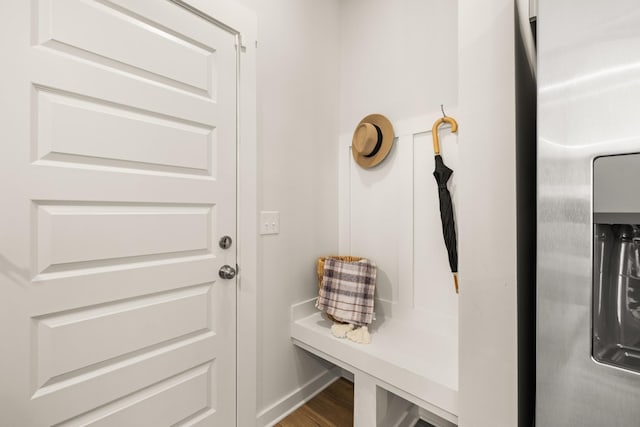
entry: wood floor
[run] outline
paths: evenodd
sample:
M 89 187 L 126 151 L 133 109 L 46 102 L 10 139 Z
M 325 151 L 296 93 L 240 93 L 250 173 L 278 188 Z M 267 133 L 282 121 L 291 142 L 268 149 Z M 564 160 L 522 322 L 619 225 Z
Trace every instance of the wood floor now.
M 353 383 L 341 377 L 311 400 L 274 426 L 275 427 L 353 427 L 353 412 L 354 390 Z M 421 420 L 414 426 L 419 427 L 434 427 Z
M 340 378 L 316 396 L 306 404 L 275 425 L 275 427 L 349 427 L 353 426 L 353 398 L 354 388 L 353 384 L 344 378 Z

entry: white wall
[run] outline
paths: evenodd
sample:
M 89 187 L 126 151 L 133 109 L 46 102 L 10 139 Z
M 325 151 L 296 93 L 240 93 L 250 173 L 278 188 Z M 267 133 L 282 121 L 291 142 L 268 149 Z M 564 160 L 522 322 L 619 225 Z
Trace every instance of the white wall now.
M 454 295 L 439 222 L 435 181 L 432 176 L 433 158 L 430 129 L 435 119 L 440 116 L 440 103 L 444 104 L 448 114 L 455 115 L 457 103 L 457 2 L 444 0 L 406 0 L 390 2 L 383 0 L 344 0 L 341 4 L 341 15 L 340 172 L 340 248 L 342 252 L 371 257 L 379 266 L 378 297 L 404 306 L 436 311 L 457 318 L 457 299 Z M 355 165 L 351 158 L 349 147 L 354 128 L 364 116 L 372 113 L 384 113 L 392 122 L 398 139 L 387 160 L 377 168 L 365 171 Z M 443 130 L 443 154 L 452 168 L 456 169 L 458 147 L 454 138 L 447 138 L 448 130 Z M 455 201 L 456 178 L 455 174 L 450 183 Z
M 404 145 L 392 152 L 387 167 L 429 155 L 430 126 L 439 115 L 439 104 L 460 121 L 459 137 L 444 133 L 443 153 L 454 168 L 454 198 L 456 203 L 460 248 L 460 356 L 460 426 L 465 427 L 512 427 L 517 425 L 515 177 L 513 66 L 513 1 L 439 0 L 238 0 L 258 12 L 258 81 L 259 207 L 281 212 L 281 235 L 260 237 L 259 257 L 257 405 L 263 416 L 302 386 L 326 371 L 324 365 L 292 347 L 289 337 L 289 305 L 315 296 L 314 257 L 350 248 L 356 236 L 350 236 L 351 213 L 343 207 L 351 201 L 343 181 L 365 174 L 349 168 L 348 147 L 354 127 L 363 116 L 376 112 L 389 116 Z M 413 218 L 422 218 L 431 196 L 419 190 L 425 180 L 431 180 L 430 165 L 414 164 L 410 174 L 396 171 L 397 182 L 412 182 L 412 191 L 379 180 L 368 186 L 374 196 L 359 202 L 379 203 L 381 218 L 390 215 L 388 199 L 414 202 Z M 420 227 L 433 226 L 434 219 L 426 218 L 416 225 L 417 235 L 432 234 L 431 240 L 419 241 L 413 251 L 442 251 L 440 231 Z M 404 245 L 394 245 L 393 260 L 397 260 Z M 340 222 L 338 216 L 336 192 L 340 191 Z M 360 182 L 376 181 L 375 173 Z M 394 289 L 383 290 L 393 300 Z M 391 214 L 390 222 L 404 216 Z
M 514 5 L 512 0 L 492 0 L 426 1 L 342 0 L 342 24 L 340 146 L 340 248 L 355 253 L 369 255 L 380 264 L 383 273 L 378 296 L 396 302 L 402 302 L 405 280 L 414 279 L 413 303 L 418 308 L 460 314 L 460 407 L 459 422 L 461 427 L 512 427 L 517 425 L 517 367 L 515 109 L 514 56 Z M 460 275 L 461 292 L 458 299 L 451 301 L 439 281 L 446 280 L 441 267 L 444 262 L 441 231 L 436 226 L 437 199 L 428 192 L 433 179 L 430 175 L 433 165 L 429 164 L 431 135 L 427 130 L 438 116 L 440 103 L 444 103 L 448 114 L 459 120 L 459 136 L 444 133 L 443 156 L 453 169 L 452 187 L 459 233 Z M 348 148 L 354 127 L 363 116 L 376 112 L 383 113 L 391 119 L 400 138 L 386 162 L 374 171 L 362 171 L 351 163 Z M 413 277 L 405 272 L 409 268 L 403 258 L 409 251 L 413 250 Z M 413 221 L 413 236 L 407 232 L 406 221 Z
M 459 189 L 460 210 L 464 215 L 459 221 L 460 257 L 460 369 L 459 422 L 461 427 L 517 427 L 517 383 L 516 200 L 514 12 L 514 0 L 459 0 L 459 142 L 460 146 Z
M 306 384 L 326 372 L 326 365 L 291 344 L 289 329 L 291 305 L 317 295 L 315 260 L 319 255 L 337 252 L 337 151 L 339 87 L 339 0 L 237 0 L 256 12 L 258 24 L 257 73 L 258 99 L 258 206 L 260 210 L 280 211 L 280 235 L 260 236 L 258 244 L 258 292 L 257 335 L 258 341 L 256 391 L 258 424 L 268 422 L 290 404 L 304 397 L 295 394 Z
M 444 104 L 448 114 L 454 116 L 457 108 L 457 2 L 446 0 L 405 0 L 392 2 L 383 0 L 344 0 L 341 4 L 341 38 L 340 165 L 340 252 L 369 257 L 378 264 L 377 298 L 394 304 L 393 316 L 415 308 L 446 316 L 448 325 L 458 320 L 458 303 L 443 241 L 436 184 L 432 174 L 434 166 L 431 132 L 432 123 L 441 116 L 440 103 Z M 383 113 L 392 121 L 397 138 L 391 153 L 382 164 L 369 170 L 363 170 L 354 163 L 349 148 L 353 131 L 362 117 L 372 113 Z M 446 163 L 455 171 L 457 167 L 458 149 L 455 136 L 444 126 L 441 130 L 442 153 Z M 453 200 L 457 202 L 457 177 L 455 172 L 450 182 Z
M 340 132 L 350 138 L 356 124 L 366 115 L 375 112 L 385 114 L 392 120 L 397 134 L 415 133 L 420 130 L 430 129 L 435 115 L 440 115 L 440 104 L 444 104 L 447 112 L 453 114 L 458 99 L 457 84 L 457 39 L 456 20 L 457 0 L 342 0 L 340 9 L 341 21 L 341 51 Z

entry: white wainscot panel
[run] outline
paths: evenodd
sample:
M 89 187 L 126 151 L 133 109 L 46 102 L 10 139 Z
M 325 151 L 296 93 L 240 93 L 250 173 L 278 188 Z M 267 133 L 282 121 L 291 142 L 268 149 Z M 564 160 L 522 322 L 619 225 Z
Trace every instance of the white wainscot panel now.
M 398 136 L 388 157 L 377 167 L 365 170 L 357 166 L 351 157 L 351 150 L 345 146 L 341 152 L 343 165 L 348 165 L 348 173 L 343 173 L 341 186 L 348 188 L 347 195 L 341 196 L 341 232 L 347 234 L 348 238 L 342 238 L 341 252 L 370 258 L 378 264 L 377 298 L 392 305 L 381 304 L 376 309 L 386 315 L 406 314 L 407 310 L 416 309 L 437 315 L 447 324 L 443 329 L 457 336 L 458 299 L 454 286 L 442 233 L 437 185 L 433 176 L 434 158 L 431 132 Z M 458 156 L 457 139 L 446 126 L 440 129 L 441 148 L 444 161 L 454 172 L 449 183 L 455 210 L 458 205 L 456 191 Z
M 416 308 L 449 317 L 457 324 L 458 312 L 458 299 L 449 265 L 447 252 L 443 237 L 439 206 L 438 188 L 433 173 L 435 165 L 432 142 L 432 136 L 430 132 L 414 135 L 414 178 L 415 184 L 413 197 L 414 205 L 414 261 L 413 265 L 414 275 L 414 295 Z M 440 133 L 441 153 L 444 163 L 454 171 L 448 185 L 454 205 L 454 217 L 457 217 L 457 190 L 458 149 L 456 136 L 451 134 L 448 128 L 443 127 Z
M 411 253 L 406 251 L 411 245 L 412 211 L 411 199 L 412 189 L 412 170 L 413 146 L 402 138 L 397 138 L 389 154 L 383 163 L 371 169 L 362 169 L 350 158 L 350 167 L 349 234 L 350 235 L 348 252 L 353 255 L 369 258 L 377 264 L 378 269 L 376 297 L 389 302 L 408 301 L 412 300 L 412 295 L 402 294 L 399 285 L 403 280 L 411 282 Z M 347 155 L 352 156 L 350 147 Z

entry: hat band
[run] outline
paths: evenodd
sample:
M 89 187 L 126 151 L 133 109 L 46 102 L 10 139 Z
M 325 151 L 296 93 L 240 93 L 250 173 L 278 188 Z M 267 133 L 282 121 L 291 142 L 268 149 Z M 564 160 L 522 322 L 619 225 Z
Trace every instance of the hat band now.
M 364 155 L 364 157 L 369 158 L 375 156 L 379 151 L 382 145 L 382 141 L 383 139 L 381 130 L 377 125 L 373 124 L 377 132 L 377 141 L 376 145 L 372 151 L 372 152 L 367 155 Z

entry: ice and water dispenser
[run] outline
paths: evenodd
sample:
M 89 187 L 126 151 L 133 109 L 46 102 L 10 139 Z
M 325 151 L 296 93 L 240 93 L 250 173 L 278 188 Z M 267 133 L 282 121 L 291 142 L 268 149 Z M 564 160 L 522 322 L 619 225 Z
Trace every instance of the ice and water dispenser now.
M 593 318 L 592 331 L 593 339 L 592 352 L 594 359 L 599 362 L 638 372 L 640 372 L 640 154 L 598 157 L 594 162 L 593 189 L 593 245 Z

